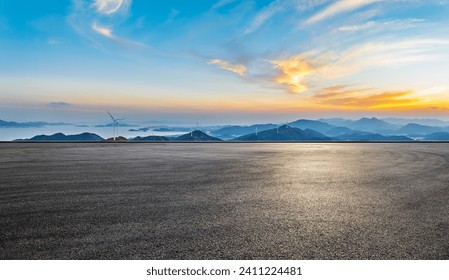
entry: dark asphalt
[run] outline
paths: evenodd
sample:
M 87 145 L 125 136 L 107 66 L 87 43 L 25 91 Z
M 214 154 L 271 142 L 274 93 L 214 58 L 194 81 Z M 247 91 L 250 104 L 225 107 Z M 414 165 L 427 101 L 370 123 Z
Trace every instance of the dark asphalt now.
M 239 144 L 235 143 L 211 144 L 139 144 L 1 143 L 0 148 L 0 259 L 449 259 L 449 144 L 424 144 L 414 143 L 392 144 Z

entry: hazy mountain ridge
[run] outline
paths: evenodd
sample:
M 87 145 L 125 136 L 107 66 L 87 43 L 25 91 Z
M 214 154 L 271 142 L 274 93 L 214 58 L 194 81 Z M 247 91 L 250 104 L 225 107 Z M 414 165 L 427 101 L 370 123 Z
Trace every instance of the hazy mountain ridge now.
M 434 133 L 427 135 L 423 138 L 423 140 L 436 141 L 449 141 L 449 132 L 438 132 Z
M 398 130 L 399 133 L 412 136 L 420 136 L 434 133 L 439 132 L 449 132 L 449 127 L 427 126 L 413 123 L 409 123 Z
M 298 128 L 292 127 L 288 125 L 284 125 L 277 128 L 272 129 L 246 135 L 234 139 L 231 141 L 312 141 L 310 140 L 323 141 L 332 140 L 332 138 L 326 136 L 314 130 L 308 129 L 302 130 Z
M 351 134 L 347 134 L 336 137 L 338 140 L 351 141 L 412 141 L 414 140 L 406 136 L 395 135 L 393 136 L 386 136 L 379 134 L 368 134 L 355 133 Z
M 22 122 L 8 121 L 0 120 L 0 127 L 36 127 L 51 126 L 55 126 L 70 125 L 72 124 L 61 122 L 54 123 L 44 122 L 39 121 L 37 122 Z
M 240 126 L 234 125 L 226 126 L 217 130 L 215 130 L 211 131 L 211 135 L 212 135 L 225 139 L 231 139 L 244 135 L 254 133 L 257 131 L 262 131 L 274 128 L 275 128 L 279 125 L 273 124 L 253 124 L 255 125 L 244 126 Z

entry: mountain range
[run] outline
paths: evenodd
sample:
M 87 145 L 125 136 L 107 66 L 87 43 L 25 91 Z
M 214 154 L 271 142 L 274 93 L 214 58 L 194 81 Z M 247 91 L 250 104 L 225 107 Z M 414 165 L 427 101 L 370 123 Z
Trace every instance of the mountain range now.
M 374 118 L 362 118 L 358 120 L 352 120 L 337 118 L 313 120 L 301 119 L 288 123 L 288 126 L 298 128 L 302 130 L 310 129 L 320 133 L 326 136 L 338 140 L 371 141 L 407 141 L 415 139 L 424 139 L 428 134 L 439 132 L 449 132 L 449 126 L 431 126 L 413 123 L 408 123 L 404 125 L 390 123 L 384 120 L 372 117 Z M 210 132 L 211 135 L 228 140 L 241 137 L 247 134 L 252 134 L 256 132 L 256 128 L 262 127 L 271 128 L 278 126 L 271 124 L 258 124 L 260 125 L 242 126 L 230 126 Z M 432 122 L 432 120 L 428 120 L 427 122 Z M 436 120 L 432 123 L 436 123 Z
M 210 127 L 204 132 L 200 130 L 193 131 L 180 136 L 139 136 L 128 140 L 133 142 L 182 141 L 194 142 L 199 141 L 268 141 L 383 141 L 412 141 L 416 140 L 443 141 L 449 140 L 449 126 L 434 126 L 415 123 L 399 124 L 399 120 L 394 124 L 383 119 L 373 118 L 362 118 L 358 120 L 350 120 L 337 118 L 313 120 L 301 119 L 280 126 L 272 123 L 243 126 L 239 125 L 233 125 L 217 127 Z M 88 132 L 76 135 L 66 135 L 59 133 L 52 135 L 39 135 L 32 138 L 18 141 L 101 141 L 104 139 L 97 135 Z M 162 132 L 169 132 L 172 128 L 168 127 L 164 127 Z M 437 120 L 426 120 L 427 123 L 438 123 Z M 132 129 L 135 131 L 146 132 L 146 129 Z M 10 125 L 18 124 L 14 122 L 9 122 L 1 121 Z M 441 125 L 446 122 L 440 121 Z M 42 122 L 32 122 L 35 124 Z
M 266 130 L 259 132 L 246 135 L 234 139 L 231 141 L 323 141 L 332 140 L 332 138 L 326 136 L 314 130 L 308 129 L 304 130 L 287 125 L 285 125 L 272 129 Z

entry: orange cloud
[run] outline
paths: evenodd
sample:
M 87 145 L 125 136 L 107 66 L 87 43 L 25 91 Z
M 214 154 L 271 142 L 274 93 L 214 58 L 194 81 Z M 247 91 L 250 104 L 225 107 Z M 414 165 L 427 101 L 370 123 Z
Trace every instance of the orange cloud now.
M 311 58 L 308 58 L 308 54 L 304 53 L 299 55 L 288 58 L 284 60 L 279 60 L 271 61 L 275 68 L 279 70 L 279 76 L 274 80 L 278 83 L 287 85 L 291 93 L 301 93 L 307 91 L 308 87 L 307 78 L 315 74 L 316 70 L 321 67 L 316 63 L 318 62 Z
M 360 109 L 382 109 L 416 106 L 422 104 L 422 100 L 419 98 L 414 96 L 414 91 L 388 91 L 379 93 L 374 89 L 366 88 L 368 89 L 353 89 L 340 85 L 335 87 L 324 88 L 313 97 L 314 100 L 319 103 L 347 108 Z

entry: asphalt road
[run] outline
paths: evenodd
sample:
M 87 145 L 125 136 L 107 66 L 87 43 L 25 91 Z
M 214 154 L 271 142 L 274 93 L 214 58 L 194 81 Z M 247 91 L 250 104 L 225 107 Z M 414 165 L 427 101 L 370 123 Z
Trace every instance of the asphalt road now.
M 0 259 L 449 259 L 449 144 L 423 144 L 413 143 L 391 144 L 203 144 L 152 144 L 75 144 L 1 143 L 0 148 Z

